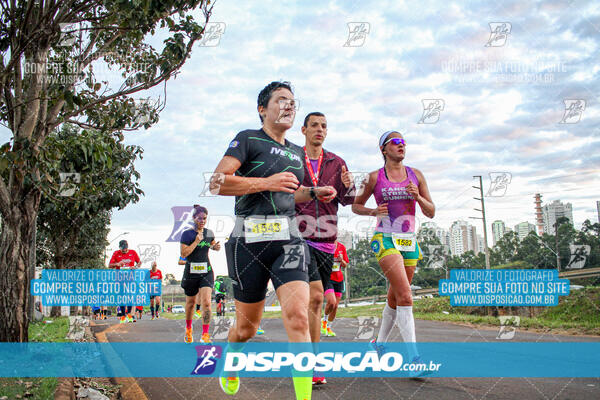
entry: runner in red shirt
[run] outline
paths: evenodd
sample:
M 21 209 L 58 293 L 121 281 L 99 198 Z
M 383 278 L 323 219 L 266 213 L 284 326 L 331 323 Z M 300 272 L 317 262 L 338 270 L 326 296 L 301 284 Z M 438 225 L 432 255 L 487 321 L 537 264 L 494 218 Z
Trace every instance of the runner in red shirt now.
M 112 256 L 109 263 L 109 268 L 114 268 L 118 270 L 125 268 L 135 269 L 141 267 L 141 261 L 136 251 L 128 249 L 128 244 L 126 240 L 121 240 L 119 243 L 119 250 L 115 251 Z M 129 322 L 136 322 L 131 315 L 132 305 L 121 306 L 123 314 L 121 317 L 120 323 Z
M 161 296 L 150 296 L 150 308 L 152 316 L 152 319 L 159 318 L 159 312 L 161 301 Z M 159 279 L 161 282 L 163 278 L 161 271 L 157 269 L 157 264 L 154 260 L 151 265 L 150 275 L 150 279 Z
M 334 254 L 334 261 L 330 277 L 330 281 L 333 287 L 335 294 L 335 302 L 329 314 L 324 314 L 321 333 L 327 336 L 336 336 L 336 334 L 332 331 L 331 326 L 335 318 L 338 306 L 343 293 L 345 292 L 344 276 L 342 270 L 346 268 L 349 262 L 345 246 L 337 240 L 336 243 L 336 248 Z

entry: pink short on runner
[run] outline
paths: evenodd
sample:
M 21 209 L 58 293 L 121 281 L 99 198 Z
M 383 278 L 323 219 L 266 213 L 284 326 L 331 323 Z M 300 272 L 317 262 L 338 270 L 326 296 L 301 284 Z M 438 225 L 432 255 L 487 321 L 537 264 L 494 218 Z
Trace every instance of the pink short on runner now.
M 340 292 L 335 292 L 335 296 L 338 298 L 341 298 L 342 297 L 342 293 Z
M 331 292 L 335 292 L 334 291 L 333 289 L 328 289 L 323 293 L 326 295 Z

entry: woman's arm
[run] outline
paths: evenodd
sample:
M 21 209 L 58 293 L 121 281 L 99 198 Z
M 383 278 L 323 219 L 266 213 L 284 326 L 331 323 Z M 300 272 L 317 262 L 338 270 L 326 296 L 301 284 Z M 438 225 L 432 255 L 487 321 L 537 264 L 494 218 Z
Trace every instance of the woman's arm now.
M 366 207 L 365 204 L 372 194 L 377 180 L 377 176 L 378 170 L 373 172 L 369 173 L 368 181 L 362 183 L 361 188 L 357 189 L 358 190 L 362 189 L 362 192 L 356 196 L 353 204 L 352 205 L 352 211 L 359 215 L 371 216 L 375 216 L 378 214 L 378 210 L 387 214 L 387 204 L 383 204 L 375 209 Z
M 413 169 L 419 181 L 418 194 L 415 199 L 419 205 L 424 215 L 432 219 L 435 215 L 435 206 L 432 200 L 425 177 L 420 170 Z
M 181 257 L 187 258 L 187 256 L 191 254 L 197 246 L 199 242 L 203 239 L 203 234 L 202 232 L 198 232 L 194 240 L 191 244 L 187 245 L 184 243 L 180 243 L 180 249 Z

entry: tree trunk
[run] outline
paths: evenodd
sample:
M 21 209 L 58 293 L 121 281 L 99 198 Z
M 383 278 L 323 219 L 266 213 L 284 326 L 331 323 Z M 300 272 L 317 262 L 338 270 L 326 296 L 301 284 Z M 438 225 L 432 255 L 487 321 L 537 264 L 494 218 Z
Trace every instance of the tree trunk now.
M 30 192 L 22 202 L 15 199 L 8 216 L 4 216 L 0 238 L 0 321 L 0 342 L 27 342 L 29 321 L 28 316 L 31 299 L 30 292 L 31 271 L 29 267 L 30 261 L 30 244 L 36 227 L 35 223 L 40 197 L 39 193 L 35 194 Z

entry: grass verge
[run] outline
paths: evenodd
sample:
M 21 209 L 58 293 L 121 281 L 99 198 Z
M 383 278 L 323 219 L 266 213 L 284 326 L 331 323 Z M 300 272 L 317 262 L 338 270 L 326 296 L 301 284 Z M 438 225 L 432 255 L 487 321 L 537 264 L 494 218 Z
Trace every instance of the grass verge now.
M 4 397 L 7 399 L 31 399 L 40 400 L 53 399 L 58 382 L 58 378 L 0 378 L 0 399 Z M 46 318 L 42 321 L 29 324 L 29 342 L 70 342 L 65 338 L 69 329 L 69 321 L 68 317 L 59 317 L 57 318 Z M 44 321 L 53 321 L 48 324 Z
M 520 329 L 532 329 L 563 334 L 573 334 L 600 335 L 600 288 L 586 288 L 581 290 L 574 291 L 568 296 L 560 298 L 559 305 L 554 307 L 548 307 L 535 317 L 521 317 Z M 414 316 L 418 319 L 498 327 L 501 323 L 497 317 L 483 315 L 469 314 L 464 307 L 452 307 L 447 296 L 414 300 Z M 342 303 L 338 309 L 337 318 L 355 318 L 359 316 L 367 316 L 380 317 L 385 304 L 379 304 L 351 307 L 345 308 Z M 281 311 L 271 311 L 263 313 L 263 318 L 281 318 Z

